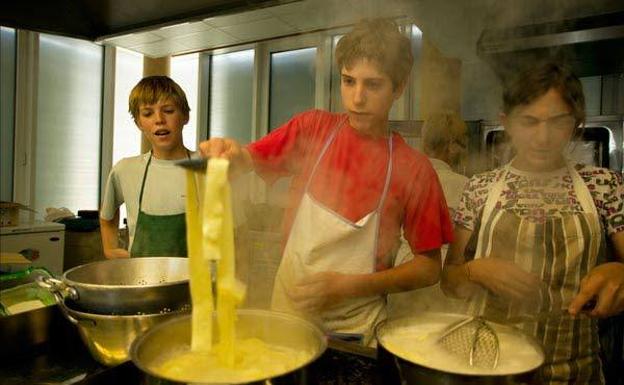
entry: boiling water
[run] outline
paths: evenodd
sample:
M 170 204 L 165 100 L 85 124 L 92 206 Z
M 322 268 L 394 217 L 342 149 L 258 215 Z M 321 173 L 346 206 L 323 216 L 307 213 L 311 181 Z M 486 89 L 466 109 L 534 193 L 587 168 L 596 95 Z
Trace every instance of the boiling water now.
M 515 332 L 494 328 L 497 334 L 499 342 L 499 361 L 497 367 L 493 369 L 474 367 L 470 366 L 468 362 L 447 352 L 437 341 L 447 326 L 446 322 L 434 323 L 421 322 L 416 325 L 398 327 L 383 334 L 380 339 L 381 344 L 392 353 L 406 360 L 429 368 L 452 373 L 474 375 L 505 375 L 523 373 L 538 367 L 543 361 L 543 354 L 538 347 L 530 343 L 520 331 Z

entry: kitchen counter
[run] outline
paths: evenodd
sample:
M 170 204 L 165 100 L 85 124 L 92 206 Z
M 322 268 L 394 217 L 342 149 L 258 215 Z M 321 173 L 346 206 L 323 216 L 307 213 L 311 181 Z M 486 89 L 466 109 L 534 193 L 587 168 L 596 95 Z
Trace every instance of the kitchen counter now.
M 0 339 L 3 339 L 3 350 L 0 354 L 0 377 L 2 385 L 105 385 L 116 384 L 141 385 L 146 383 L 146 378 L 131 361 L 112 367 L 103 366 L 93 359 L 81 340 L 76 327 L 64 318 L 57 305 L 45 308 L 8 317 L 0 317 Z M 387 385 L 386 381 L 381 382 L 376 360 L 370 351 L 352 353 L 343 344 L 337 347 L 331 347 L 315 362 L 309 366 L 310 383 L 322 385 Z M 279 383 L 288 385 L 288 381 Z

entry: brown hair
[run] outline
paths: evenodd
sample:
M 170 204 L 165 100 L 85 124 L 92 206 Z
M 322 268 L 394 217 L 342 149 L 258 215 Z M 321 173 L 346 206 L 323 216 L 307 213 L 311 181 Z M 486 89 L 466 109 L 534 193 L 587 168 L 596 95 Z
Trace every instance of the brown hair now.
M 142 104 L 153 104 L 163 100 L 170 99 L 179 107 L 187 118 L 189 114 L 190 109 L 184 92 L 180 86 L 170 78 L 166 76 L 150 76 L 144 78 L 136 84 L 130 93 L 129 98 L 129 111 L 136 123 L 139 116 L 139 109 Z
M 466 147 L 466 141 L 467 127 L 465 122 L 454 112 L 438 112 L 430 115 L 426 120 L 422 129 L 422 134 L 423 150 L 427 153 L 430 151 L 436 152 L 441 150 L 454 141 L 459 142 L 462 146 Z
M 395 88 L 406 82 L 414 62 L 410 40 L 400 32 L 396 24 L 388 19 L 376 18 L 374 19 L 365 19 L 357 23 L 351 31 L 340 39 L 335 49 L 336 63 L 339 69 L 352 66 L 356 60 L 365 59 L 375 62 L 379 66 L 381 71 L 390 77 Z
M 581 82 L 575 74 L 566 66 L 561 63 L 553 61 L 549 61 L 540 63 L 519 73 L 520 74 L 504 84 L 503 97 L 503 112 L 508 115 L 515 107 L 529 104 L 546 93 L 551 89 L 557 90 L 565 102 L 572 109 L 572 113 L 575 119 L 575 128 L 581 127 L 585 121 L 585 104 L 584 95 Z

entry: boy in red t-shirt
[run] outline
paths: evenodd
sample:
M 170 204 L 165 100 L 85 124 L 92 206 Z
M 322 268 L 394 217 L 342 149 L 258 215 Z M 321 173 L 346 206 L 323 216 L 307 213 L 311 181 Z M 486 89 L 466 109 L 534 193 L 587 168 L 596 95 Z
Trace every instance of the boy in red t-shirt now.
M 200 144 L 201 151 L 205 156 L 230 158 L 233 172 L 255 171 L 270 183 L 283 176 L 293 176 L 289 192 L 292 205 L 285 218 L 285 243 L 282 261 L 276 277 L 271 306 L 277 310 L 304 313 L 318 321 L 330 332 L 362 335 L 365 343 L 371 341 L 373 326 L 385 316 L 385 294 L 432 285 L 440 279 L 440 246 L 451 241 L 452 231 L 445 200 L 434 170 L 425 156 L 409 147 L 399 134 L 389 132 L 388 115 L 393 103 L 403 93 L 413 62 L 410 41 L 401 34 L 394 23 L 383 19 L 362 21 L 339 41 L 336 50 L 337 65 L 341 70 L 341 96 L 345 113 L 338 114 L 317 110 L 301 113 L 262 139 L 245 147 L 230 139 L 213 138 Z M 414 259 L 394 268 L 393 261 L 402 230 L 414 254 Z

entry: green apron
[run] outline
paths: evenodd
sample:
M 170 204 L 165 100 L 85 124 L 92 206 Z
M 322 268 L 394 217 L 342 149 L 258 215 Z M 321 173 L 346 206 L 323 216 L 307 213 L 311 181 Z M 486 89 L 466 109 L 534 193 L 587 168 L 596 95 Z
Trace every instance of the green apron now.
M 133 257 L 147 257 L 162 256 L 187 257 L 185 213 L 166 215 L 151 215 L 146 213 L 141 210 L 143 196 L 146 179 L 152 156 L 151 152 L 146 166 L 142 181 L 139 200 L 138 214 L 133 242 L 130 254 Z

